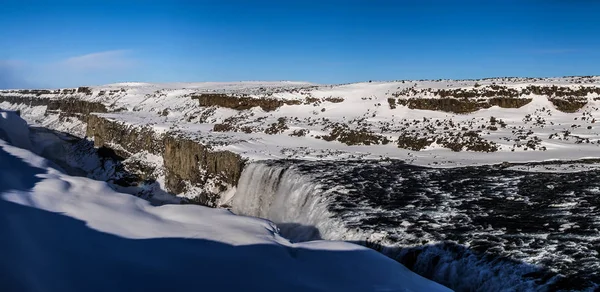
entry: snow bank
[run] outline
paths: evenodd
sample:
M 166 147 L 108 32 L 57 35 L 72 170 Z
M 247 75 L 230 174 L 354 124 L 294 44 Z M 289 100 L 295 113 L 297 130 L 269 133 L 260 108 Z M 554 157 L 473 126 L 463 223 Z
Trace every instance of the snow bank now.
M 357 245 L 342 242 L 320 241 L 293 244 L 279 235 L 277 228 L 271 221 L 234 215 L 228 211 L 192 205 L 168 205 L 156 207 L 141 199 L 114 191 L 105 183 L 86 178 L 69 176 L 51 167 L 51 163 L 27 150 L 15 147 L 0 139 L 0 235 L 0 282 L 7 291 L 144 291 L 152 290 L 171 291 L 191 290 L 214 291 L 449 291 L 445 287 L 420 277 L 398 263 L 376 252 Z M 27 146 L 22 134 L 25 129 L 15 116 L 3 112 L 0 125 L 6 139 L 15 144 Z

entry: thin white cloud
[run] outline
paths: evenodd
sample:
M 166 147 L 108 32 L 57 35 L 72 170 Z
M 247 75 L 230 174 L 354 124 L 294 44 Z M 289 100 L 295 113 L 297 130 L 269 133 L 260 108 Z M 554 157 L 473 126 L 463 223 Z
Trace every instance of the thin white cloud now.
M 59 63 L 68 69 L 81 70 L 99 70 L 120 69 L 129 68 L 135 66 L 137 62 L 132 56 L 132 50 L 112 50 L 110 51 L 98 52 L 69 58 Z

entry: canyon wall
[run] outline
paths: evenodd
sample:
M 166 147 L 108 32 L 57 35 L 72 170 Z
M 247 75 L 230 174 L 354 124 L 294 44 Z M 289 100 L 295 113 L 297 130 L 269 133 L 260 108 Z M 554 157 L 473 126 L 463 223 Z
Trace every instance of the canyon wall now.
M 37 106 L 46 106 L 45 115 L 58 115 L 59 120 L 68 117 L 74 117 L 87 124 L 86 137 L 93 138 L 95 147 L 101 149 L 103 153 L 109 152 L 117 155 L 119 159 L 124 159 L 143 151 L 162 157 L 165 171 L 165 190 L 177 195 L 186 192 L 195 187 L 203 190 L 196 198 L 191 198 L 191 202 L 214 207 L 218 204 L 219 194 L 231 187 L 236 186 L 246 161 L 239 155 L 229 151 L 217 151 L 204 145 L 200 142 L 181 137 L 174 133 L 157 133 L 151 127 L 131 125 L 102 115 L 111 111 L 100 102 L 94 102 L 68 97 L 58 99 L 36 96 L 0 95 L 0 102 L 5 102 L 16 105 Z M 149 177 L 150 173 L 143 173 L 145 168 L 132 166 L 140 172 L 140 177 Z M 206 184 L 211 184 L 210 188 L 205 188 Z

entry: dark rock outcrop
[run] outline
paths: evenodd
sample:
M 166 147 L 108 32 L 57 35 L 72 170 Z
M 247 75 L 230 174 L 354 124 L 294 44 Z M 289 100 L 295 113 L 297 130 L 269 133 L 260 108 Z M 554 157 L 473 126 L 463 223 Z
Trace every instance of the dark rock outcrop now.
M 572 98 L 562 99 L 556 98 L 552 98 L 548 100 L 559 110 L 563 112 L 569 113 L 573 113 L 584 107 L 588 102 L 587 99 L 577 98 Z
M 65 113 L 76 115 L 81 115 L 86 116 L 93 112 L 100 113 L 104 113 L 108 112 L 107 108 L 102 104 L 98 102 L 92 102 L 78 99 L 74 98 L 68 98 L 64 99 L 50 99 L 47 104 L 47 111 L 56 111 L 58 110 Z
M 176 193 L 185 191 L 185 182 L 187 181 L 192 184 L 205 184 L 208 179 L 215 179 L 229 185 L 236 186 L 246 161 L 239 155 L 229 151 L 214 151 L 207 147 L 195 141 L 188 139 L 168 135 L 164 140 L 164 151 L 163 156 L 166 173 L 166 185 L 169 190 Z
M 127 157 L 144 150 L 157 155 L 162 155 L 165 169 L 166 187 L 168 191 L 177 194 L 188 191 L 188 186 L 201 188 L 211 182 L 215 188 L 214 192 L 205 191 L 192 201 L 209 206 L 216 206 L 219 192 L 225 191 L 228 185 L 233 187 L 237 184 L 245 163 L 244 159 L 239 155 L 229 151 L 216 151 L 198 142 L 169 133 L 162 135 L 156 135 L 151 128 L 128 125 L 99 115 L 90 114 L 88 120 L 87 135 L 94 138 L 94 147 L 109 147 L 122 157 Z
M 29 106 L 45 106 L 49 104 L 51 99 L 47 98 L 43 98 L 31 96 L 26 97 L 22 96 L 18 96 L 9 94 L 4 94 L 6 95 L 0 95 L 0 102 L 6 102 L 12 104 L 25 104 Z
M 7 102 L 13 104 L 24 104 L 30 106 L 47 106 L 46 111 L 60 113 L 61 117 L 69 116 L 70 117 L 76 117 L 87 123 L 87 118 L 91 112 L 105 113 L 109 111 L 102 103 L 83 100 L 70 96 L 66 97 L 54 98 L 39 97 L 39 95 L 33 96 L 16 95 L 8 93 L 9 94 L 0 94 L 0 102 Z
M 140 151 L 147 151 L 153 154 L 160 155 L 163 151 L 162 137 L 154 133 L 150 127 L 137 127 L 120 123 L 107 118 L 92 114 L 88 116 L 86 134 L 89 137 L 94 137 L 94 147 L 103 147 L 115 148 L 114 145 L 119 145 L 122 149 L 114 149 L 120 156 L 127 157 Z
M 431 110 L 436 111 L 442 111 L 460 114 L 475 112 L 477 110 L 489 108 L 493 106 L 498 106 L 504 108 L 519 108 L 531 102 L 533 99 L 517 98 L 492 98 L 488 99 L 446 98 L 410 98 L 408 99 L 396 99 L 398 100 L 389 99 L 390 108 L 395 108 L 397 103 L 399 105 L 407 106 L 411 109 Z
M 237 110 L 246 110 L 255 107 L 260 107 L 265 111 L 272 111 L 277 109 L 285 104 L 292 105 L 300 104 L 302 101 L 290 100 L 283 100 L 272 98 L 256 98 L 241 96 L 241 97 L 222 94 L 201 94 L 197 95 L 193 95 L 191 99 L 198 99 L 200 106 L 207 107 L 215 106 L 229 108 Z

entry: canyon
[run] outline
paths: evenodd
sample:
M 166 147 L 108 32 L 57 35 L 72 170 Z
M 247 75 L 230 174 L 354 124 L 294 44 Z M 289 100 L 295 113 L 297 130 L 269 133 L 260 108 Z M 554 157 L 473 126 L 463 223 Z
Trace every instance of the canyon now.
M 45 153 L 65 167 L 91 178 L 110 182 L 116 188 L 158 204 L 191 203 L 231 210 L 237 214 L 266 218 L 276 223 L 283 235 L 296 242 L 320 239 L 352 241 L 376 249 L 402 263 L 414 271 L 458 291 L 475 290 L 497 291 L 504 284 L 516 290 L 582 290 L 598 288 L 600 233 L 597 175 L 600 141 L 596 120 L 600 118 L 600 77 L 584 77 L 372 82 L 338 85 L 322 85 L 294 82 L 171 83 L 167 84 L 126 83 L 68 89 L 0 91 L 0 109 L 15 110 L 32 125 L 61 137 L 60 149 L 67 154 Z

